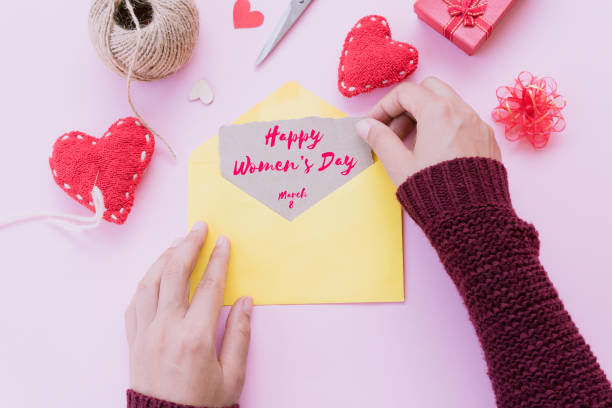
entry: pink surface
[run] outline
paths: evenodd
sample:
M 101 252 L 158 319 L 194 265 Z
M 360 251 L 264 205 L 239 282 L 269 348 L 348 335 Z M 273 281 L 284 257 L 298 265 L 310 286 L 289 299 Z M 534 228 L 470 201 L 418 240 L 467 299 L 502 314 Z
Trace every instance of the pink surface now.
M 476 55 L 471 58 L 416 17 L 412 1 L 350 1 L 314 1 L 309 10 L 259 70 L 252 68 L 256 57 L 283 11 L 286 1 L 252 0 L 252 6 L 266 15 L 262 28 L 233 30 L 231 1 L 200 1 L 202 33 L 191 65 L 166 81 L 135 85 L 134 96 L 145 117 L 175 146 L 179 159 L 175 164 L 160 146 L 137 193 L 134 210 L 123 227 L 106 223 L 98 230 L 79 235 L 60 231 L 47 225 L 31 224 L 0 231 L 3 278 L 0 293 L 0 407 L 121 407 L 128 382 L 127 349 L 123 331 L 123 312 L 140 277 L 159 253 L 186 229 L 186 169 L 188 152 L 283 83 L 293 79 L 350 114 L 362 115 L 386 90 L 347 100 L 336 89 L 337 62 L 345 33 L 362 16 L 374 13 L 387 17 L 395 39 L 412 43 L 420 50 L 420 65 L 412 80 L 434 74 L 448 81 L 488 120 L 496 103 L 495 89 L 525 69 L 555 77 L 569 102 L 566 112 L 569 128 L 560 136 L 554 136 L 544 151 L 535 151 L 526 143 L 511 144 L 497 134 L 510 175 L 513 200 L 518 213 L 538 227 L 542 243 L 542 258 L 566 305 L 607 372 L 612 373 L 611 274 L 612 190 L 610 186 L 612 140 L 609 136 L 609 74 L 612 52 L 605 39 L 612 3 L 602 0 L 589 3 L 590 11 L 577 18 L 576 3 L 554 0 L 518 1 Z M 257 307 L 253 316 L 253 335 L 247 381 L 241 403 L 246 407 L 406 407 L 493 407 L 494 400 L 478 341 L 460 299 L 424 235 L 410 219 L 405 219 L 406 299 L 405 304 Z M 53 183 L 47 161 L 52 142 L 65 131 L 76 129 L 98 136 L 119 117 L 130 114 L 124 94 L 125 82 L 103 66 L 89 43 L 87 28 L 88 1 L 75 0 L 58 2 L 6 2 L 0 32 L 3 38 L 1 117 L 4 128 L 0 164 L 3 216 L 44 209 L 86 214 Z M 186 102 L 190 87 L 202 76 L 211 83 L 217 95 L 212 106 Z

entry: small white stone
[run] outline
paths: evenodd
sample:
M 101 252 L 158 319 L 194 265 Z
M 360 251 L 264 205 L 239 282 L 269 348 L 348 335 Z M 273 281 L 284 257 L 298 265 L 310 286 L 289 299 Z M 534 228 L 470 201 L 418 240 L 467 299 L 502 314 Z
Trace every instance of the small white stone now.
M 111 218 L 116 221 L 117 219 L 117 217 L 113 214 L 111 214 Z
M 150 140 L 150 135 L 148 134 L 146 134 L 145 137 L 147 144 Z
M 349 55 L 348 54 L 348 50 L 345 51 L 345 56 Z
M 350 37 L 349 40 L 349 42 L 352 42 L 353 38 L 354 37 Z
M 141 123 L 140 122 L 136 120 L 134 123 L 138 126 L 141 126 Z
M 356 88 L 355 87 L 351 87 L 348 89 L 350 92 L 355 91 Z
M 57 177 L 57 173 L 55 169 L 53 171 L 54 176 Z
M 129 198 L 129 192 L 126 192 L 125 195 L 126 199 Z
M 78 200 L 82 200 L 84 198 L 79 194 L 77 194 L 76 197 Z
M 371 85 L 367 84 L 369 85 L 365 85 L 366 90 L 367 89 L 371 88 Z
M 360 28 L 361 27 L 361 23 L 360 23 L 356 25 L 356 28 Z
M 78 139 L 82 140 L 83 138 L 81 135 L 77 135 L 77 139 Z
M 64 140 L 68 139 L 69 137 L 70 136 L 67 135 L 63 136 L 61 140 L 63 141 Z
M 64 184 L 65 189 L 69 190 L 71 187 L 71 186 L 65 183 Z
M 383 80 L 382 83 L 383 85 L 388 83 L 388 80 Z
M 401 76 L 405 74 L 405 71 L 400 71 L 399 74 Z
M 133 180 L 136 180 L 138 176 L 139 175 L 135 174 L 133 176 Z
M 146 158 L 146 153 L 147 152 L 143 151 L 141 153 L 141 161 L 144 161 Z
M 376 21 L 376 18 L 375 17 L 371 17 L 370 20 L 372 21 Z
M 92 141 L 92 145 L 96 145 L 96 142 L 94 141 Z

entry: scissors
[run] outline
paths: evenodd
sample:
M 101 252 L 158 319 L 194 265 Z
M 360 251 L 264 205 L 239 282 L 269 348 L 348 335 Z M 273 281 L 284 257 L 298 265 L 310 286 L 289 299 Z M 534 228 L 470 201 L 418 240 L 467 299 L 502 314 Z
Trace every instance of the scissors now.
M 263 61 L 276 46 L 298 19 L 313 0 L 291 0 L 289 5 L 285 13 L 269 39 L 262 50 L 255 64 L 256 67 Z

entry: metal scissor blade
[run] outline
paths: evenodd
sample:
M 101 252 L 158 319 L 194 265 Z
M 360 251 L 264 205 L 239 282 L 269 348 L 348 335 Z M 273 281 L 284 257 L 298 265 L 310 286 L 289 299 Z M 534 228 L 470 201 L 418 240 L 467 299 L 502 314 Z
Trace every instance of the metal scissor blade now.
M 312 0 L 291 0 L 289 5 L 283 16 L 262 50 L 255 64 L 257 66 L 263 61 L 276 46 L 294 24 L 308 6 Z

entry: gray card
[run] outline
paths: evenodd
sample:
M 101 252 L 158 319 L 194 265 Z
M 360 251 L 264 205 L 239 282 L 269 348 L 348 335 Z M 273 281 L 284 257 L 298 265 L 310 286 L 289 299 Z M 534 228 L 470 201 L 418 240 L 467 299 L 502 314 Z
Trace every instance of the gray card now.
M 219 133 L 219 149 L 221 173 L 230 182 L 288 220 L 292 220 L 356 176 L 373 163 L 370 149 L 355 132 L 355 124 L 359 118 L 346 118 L 336 119 L 316 117 L 310 117 L 296 120 L 283 120 L 268 122 L 253 122 L 240 125 L 222 126 Z

